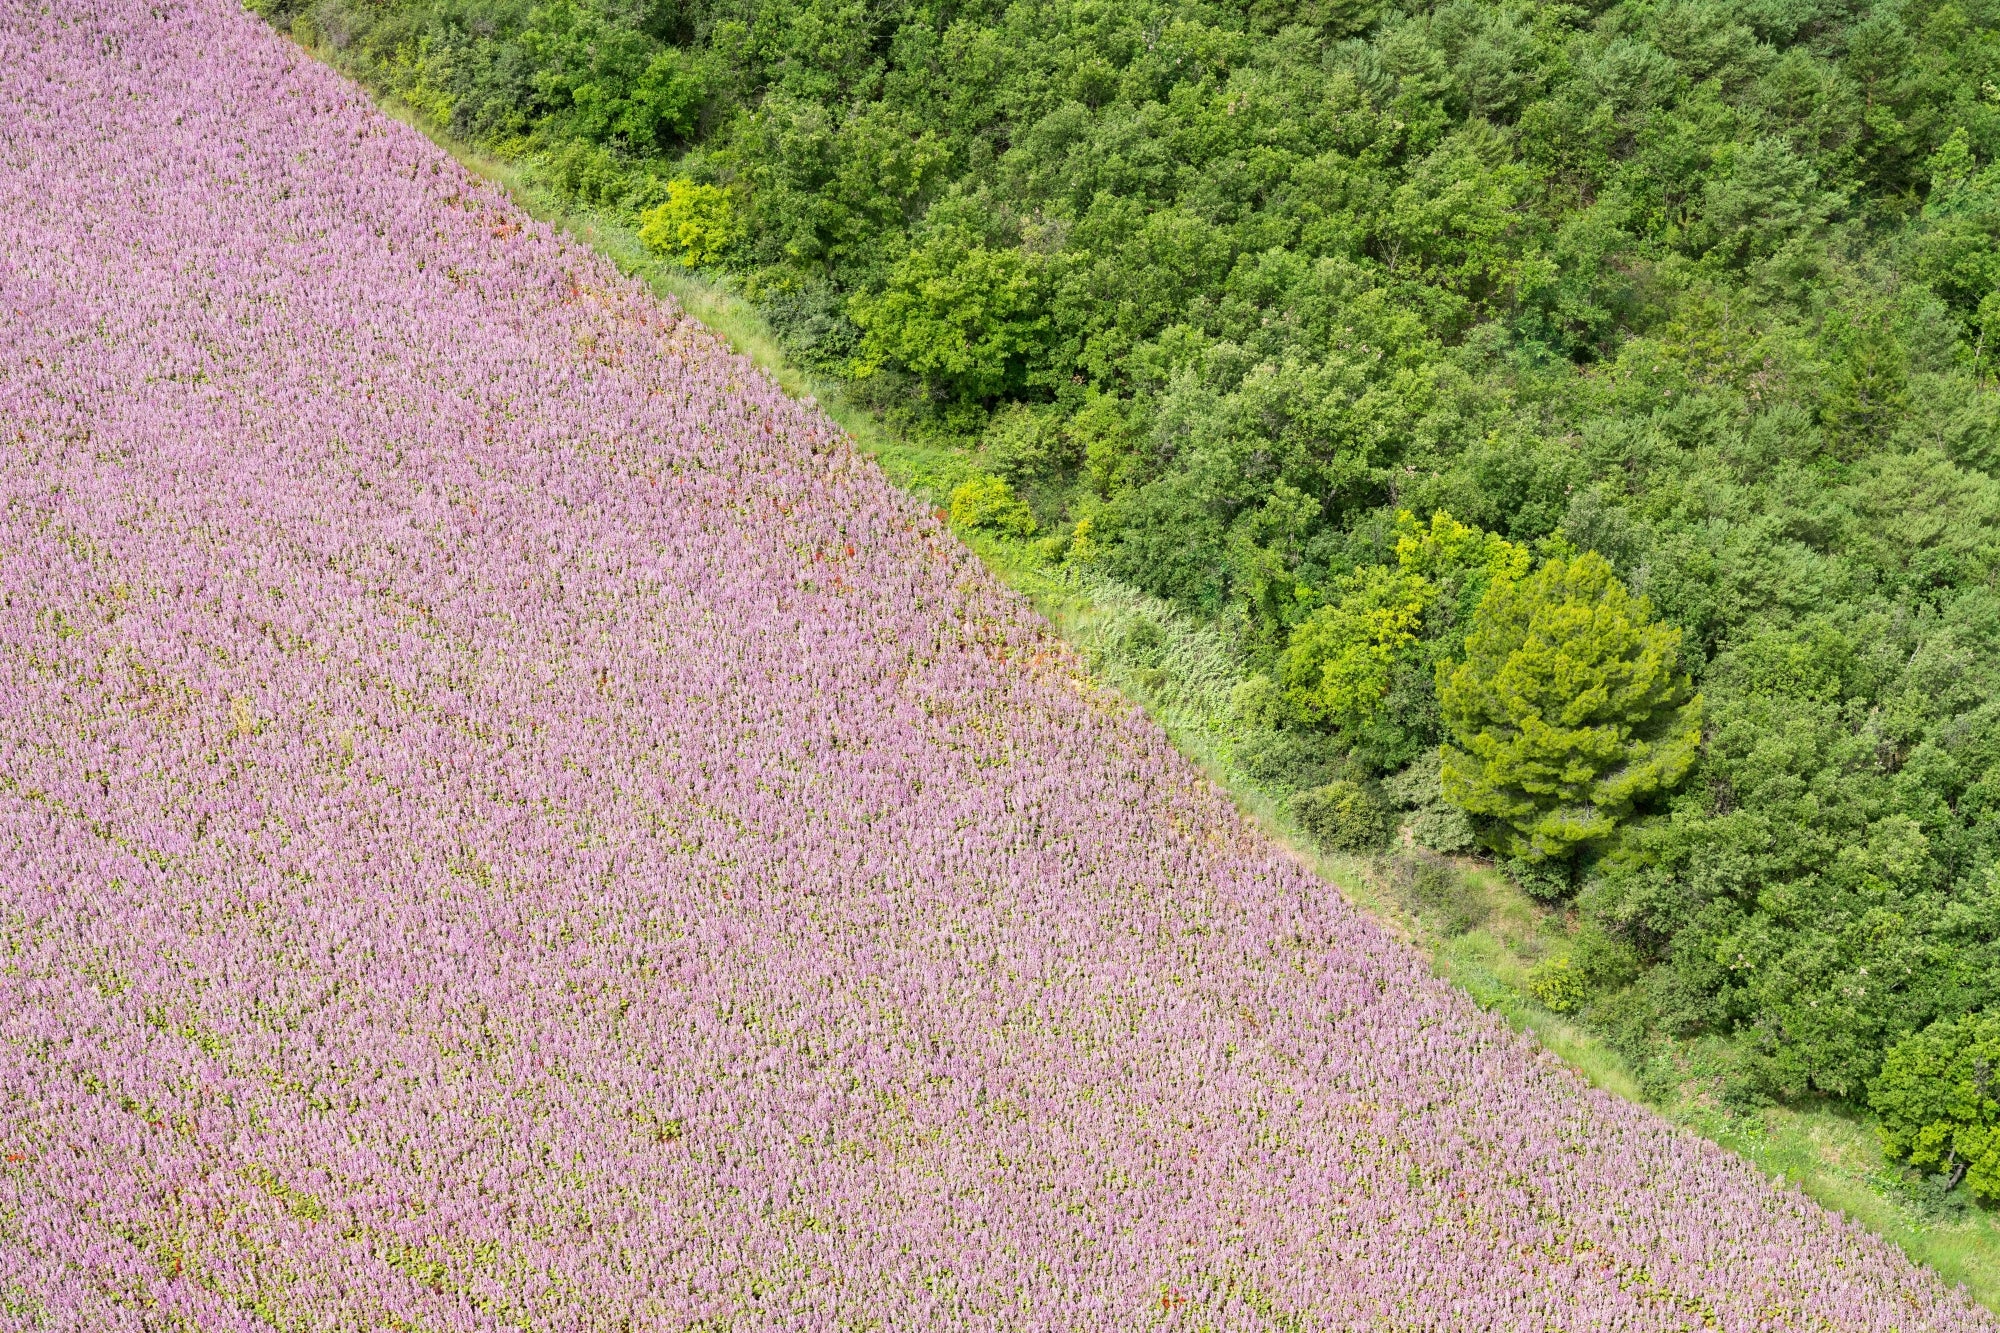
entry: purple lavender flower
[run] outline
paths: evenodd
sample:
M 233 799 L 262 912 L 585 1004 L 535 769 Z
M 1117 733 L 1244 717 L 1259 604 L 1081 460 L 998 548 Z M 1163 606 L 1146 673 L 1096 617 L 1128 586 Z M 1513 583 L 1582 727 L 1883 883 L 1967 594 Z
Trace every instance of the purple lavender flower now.
M 340 80 L 223 0 L 0 0 L 0 1091 L 0 1329 L 895 1329 L 1964 1330 L 1993 1322 L 1886 1246 L 1711 1145 L 1596 1091 L 1450 988 L 1244 823 L 1140 714 L 1092 685 L 1046 628 L 812 410 L 578 247 L 532 222 Z

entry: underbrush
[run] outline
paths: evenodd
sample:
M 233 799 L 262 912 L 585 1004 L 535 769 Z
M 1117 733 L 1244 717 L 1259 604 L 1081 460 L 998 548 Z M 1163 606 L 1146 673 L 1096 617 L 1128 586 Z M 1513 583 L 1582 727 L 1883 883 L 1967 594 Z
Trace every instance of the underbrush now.
M 1615 1008 L 1585 1002 L 1593 988 L 1570 984 L 1565 973 L 1608 964 L 1590 957 L 1594 942 L 1572 908 L 1538 903 L 1488 860 L 1427 850 L 1411 836 L 1419 821 L 1440 816 L 1421 792 L 1377 792 L 1388 846 L 1369 850 L 1342 849 L 1337 801 L 1311 796 L 1345 781 L 1334 748 L 1262 725 L 1241 695 L 1249 668 L 1222 627 L 1111 579 L 1053 558 L 1032 538 L 968 529 L 960 534 L 998 577 L 1032 600 L 1095 675 L 1141 705 L 1238 805 L 1386 928 L 1424 951 L 1436 972 L 1568 1062 L 1599 1088 L 1652 1107 L 1880 1234 L 2000 1312 L 2000 1216 L 1973 1203 L 1967 1191 L 1887 1162 L 1870 1116 L 1834 1102 L 1774 1106 L 1743 1085 L 1737 1050 L 1718 1038 L 1621 1040 Z M 813 398 L 905 490 L 943 509 L 955 487 L 977 473 L 981 461 L 966 447 L 897 432 L 835 382 L 790 363 L 764 317 L 740 294 L 652 254 L 631 227 L 610 217 L 565 209 L 560 196 L 521 167 L 471 151 L 406 106 L 386 104 L 473 170 L 507 187 L 533 215 L 576 236 L 713 330 L 795 396 Z

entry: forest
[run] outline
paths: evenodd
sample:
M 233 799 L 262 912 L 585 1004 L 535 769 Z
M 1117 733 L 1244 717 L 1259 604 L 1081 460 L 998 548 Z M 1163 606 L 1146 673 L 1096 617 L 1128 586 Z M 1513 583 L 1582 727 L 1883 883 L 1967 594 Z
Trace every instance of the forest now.
M 2000 347 L 2000 4 L 1725 0 L 1388 5 L 1362 0 L 799 0 L 262 0 L 259 11 L 475 144 L 527 163 L 576 203 L 632 219 L 659 254 L 731 284 L 760 307 L 796 362 L 836 378 L 901 431 L 974 450 L 979 474 L 953 496 L 953 516 L 1166 599 L 1224 629 L 1246 663 L 1237 706 L 1265 738 L 1260 759 L 1328 845 L 1366 848 L 1402 824 L 1442 854 L 1483 849 L 1581 923 L 1554 997 L 1626 1050 L 1705 1036 L 1728 1041 L 1730 1098 L 1874 1103 L 1905 1157 L 2000 1195 L 1986 1054 L 2000 1058 L 2000 748 Z M 1940 1111 L 1938 1081 L 1974 1090 L 1972 1111 Z

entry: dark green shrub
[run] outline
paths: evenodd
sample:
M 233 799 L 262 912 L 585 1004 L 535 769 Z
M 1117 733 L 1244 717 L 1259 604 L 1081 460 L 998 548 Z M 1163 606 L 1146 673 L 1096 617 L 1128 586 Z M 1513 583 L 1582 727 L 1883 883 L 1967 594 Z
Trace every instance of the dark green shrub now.
M 1554 1012 L 1568 1014 L 1584 1009 L 1593 997 L 1624 990 L 1639 974 L 1638 959 L 1630 946 L 1608 934 L 1594 922 L 1584 921 L 1575 930 L 1565 948 L 1536 964 L 1527 978 L 1527 989 L 1538 1001 Z
M 984 434 L 981 452 L 992 470 L 1014 482 L 1046 480 L 1073 471 L 1081 456 L 1058 414 L 1047 408 L 1015 405 L 996 414 Z
M 1445 798 L 1440 781 L 1439 753 L 1433 747 L 1402 771 L 1383 780 L 1381 786 L 1388 799 L 1400 809 L 1416 845 L 1447 855 L 1463 854 L 1477 850 L 1479 843 L 1477 833 L 1464 812 Z
M 581 140 L 567 140 L 547 157 L 540 168 L 540 174 L 552 190 L 572 206 L 595 207 L 617 206 L 629 188 L 627 172 L 614 153 L 604 147 Z
M 1347 767 L 1338 745 L 1323 735 L 1279 730 L 1260 730 L 1251 733 L 1238 742 L 1234 754 L 1237 765 L 1260 786 L 1278 793 L 1289 793 L 1319 787 L 1330 782 Z
M 1319 845 L 1330 850 L 1364 850 L 1384 845 L 1394 829 L 1391 811 L 1363 784 L 1349 779 L 1337 779 L 1295 794 L 1287 803 L 1288 812 Z
M 1532 860 L 1524 858 L 1516 858 L 1503 863 L 1507 876 L 1525 893 L 1542 903 L 1553 904 L 1569 898 L 1575 891 L 1574 865 L 1567 861 Z
M 763 302 L 764 314 L 788 355 L 802 365 L 822 372 L 836 370 L 845 365 L 857 352 L 862 334 L 846 313 L 845 296 L 831 284 L 823 281 L 795 285 L 770 293 Z

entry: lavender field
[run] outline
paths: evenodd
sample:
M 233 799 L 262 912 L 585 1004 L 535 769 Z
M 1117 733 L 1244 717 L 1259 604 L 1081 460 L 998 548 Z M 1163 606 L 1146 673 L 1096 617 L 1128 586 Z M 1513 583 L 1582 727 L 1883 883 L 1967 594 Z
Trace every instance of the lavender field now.
M 1243 821 L 1141 714 L 1091 683 L 1044 627 L 809 406 L 791 402 L 697 327 L 538 224 L 226 0 L 0 0 L 0 1329 L 32 1329 L 1974 1329 L 1993 1322 L 1891 1250 L 1709 1144 L 1600 1093 L 1469 1003 Z

